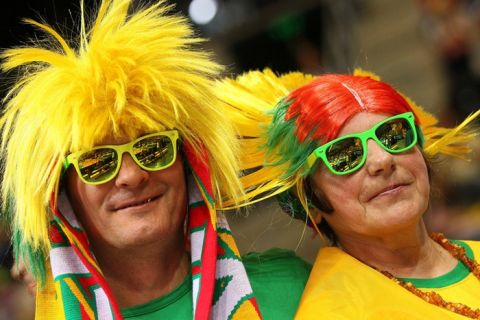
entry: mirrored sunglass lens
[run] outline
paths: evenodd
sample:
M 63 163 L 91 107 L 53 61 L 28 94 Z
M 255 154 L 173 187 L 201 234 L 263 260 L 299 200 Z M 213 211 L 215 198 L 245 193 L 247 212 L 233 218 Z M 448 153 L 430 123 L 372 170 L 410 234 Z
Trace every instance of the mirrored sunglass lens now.
M 396 119 L 391 121 L 384 124 L 377 128 L 375 134 L 385 147 L 392 151 L 401 151 L 410 147 L 411 147 L 414 141 L 414 133 L 413 129 L 408 121 L 404 119 Z
M 118 156 L 114 149 L 107 148 L 100 148 L 84 153 L 79 157 L 78 161 L 78 165 L 81 175 L 83 179 L 89 182 L 97 182 L 107 180 L 114 174 L 118 161 Z
M 161 169 L 167 166 L 172 163 L 174 156 L 174 149 L 172 140 L 166 136 L 156 136 L 143 139 L 134 144 L 133 149 L 134 154 L 138 161 L 144 166 L 150 169 Z
M 326 152 L 326 156 L 329 163 L 332 168 L 337 172 L 345 172 L 355 168 L 361 163 L 363 155 L 364 154 L 362 144 L 360 139 L 352 137 L 340 140 L 329 147 Z

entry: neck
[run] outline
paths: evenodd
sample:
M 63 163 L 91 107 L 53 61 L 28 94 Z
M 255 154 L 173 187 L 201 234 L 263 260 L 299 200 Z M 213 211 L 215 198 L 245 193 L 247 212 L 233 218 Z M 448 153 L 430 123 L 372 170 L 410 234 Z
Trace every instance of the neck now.
M 148 302 L 154 299 L 162 296 L 170 292 L 181 284 L 190 269 L 190 258 L 184 244 L 183 235 L 169 244 L 165 242 L 161 244 L 157 243 L 146 246 L 124 249 L 98 246 L 94 246 L 94 252 L 101 269 L 120 308 L 121 307 L 128 307 Z
M 339 241 L 343 250 L 364 263 L 381 271 L 387 271 L 397 278 L 433 278 L 444 274 L 450 271 L 456 266 L 457 262 L 449 253 L 429 237 L 422 219 L 418 224 L 410 228 L 405 228 L 405 230 L 397 230 L 392 234 L 387 234 L 379 236 L 349 235 L 338 235 Z

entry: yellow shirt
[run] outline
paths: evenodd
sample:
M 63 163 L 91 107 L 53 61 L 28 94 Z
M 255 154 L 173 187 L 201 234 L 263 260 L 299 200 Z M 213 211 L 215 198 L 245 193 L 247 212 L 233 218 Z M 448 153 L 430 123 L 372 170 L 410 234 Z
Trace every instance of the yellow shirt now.
M 325 247 L 320 250 L 300 302 L 295 319 L 353 319 L 357 320 L 366 319 L 403 319 L 407 320 L 434 319 L 467 319 L 467 318 L 442 308 L 430 304 L 413 294 L 375 270 L 335 247 Z M 474 308 L 480 308 L 480 281 L 469 272 L 465 272 L 463 277 L 458 277 L 458 267 L 446 275 L 440 277 L 440 287 L 421 290 L 433 290 L 440 294 L 446 301 L 460 302 Z M 474 258 L 480 256 L 480 242 L 465 242 L 472 250 Z M 431 283 L 439 283 L 439 278 L 429 279 Z M 415 282 L 419 279 L 407 279 Z

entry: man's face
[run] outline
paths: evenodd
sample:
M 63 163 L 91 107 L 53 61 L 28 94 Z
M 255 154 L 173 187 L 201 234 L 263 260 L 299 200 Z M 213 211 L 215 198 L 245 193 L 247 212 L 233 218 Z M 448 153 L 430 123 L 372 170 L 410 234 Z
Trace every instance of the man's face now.
M 133 160 L 129 154 L 125 153 L 122 158 L 121 167 L 116 177 L 107 183 L 96 185 L 89 185 L 82 182 L 73 167 L 68 170 L 67 177 L 67 191 L 74 210 L 86 232 L 94 248 L 100 246 L 121 249 L 135 248 L 160 243 L 164 245 L 170 241 L 176 241 L 183 236 L 183 229 L 187 208 L 186 186 L 183 165 L 179 154 L 173 165 L 164 170 L 156 171 L 146 171 L 140 168 Z M 105 141 L 104 144 L 115 144 L 124 143 L 124 141 Z

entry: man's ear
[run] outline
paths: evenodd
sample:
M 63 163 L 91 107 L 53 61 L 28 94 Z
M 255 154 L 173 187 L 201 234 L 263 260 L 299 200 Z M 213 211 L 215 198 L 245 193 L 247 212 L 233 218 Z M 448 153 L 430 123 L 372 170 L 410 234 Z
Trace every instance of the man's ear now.
M 37 282 L 33 275 L 28 269 L 27 267 L 28 263 L 16 261 L 10 270 L 11 276 L 12 278 L 21 282 L 25 285 L 29 294 L 33 297 L 35 297 L 37 289 Z

